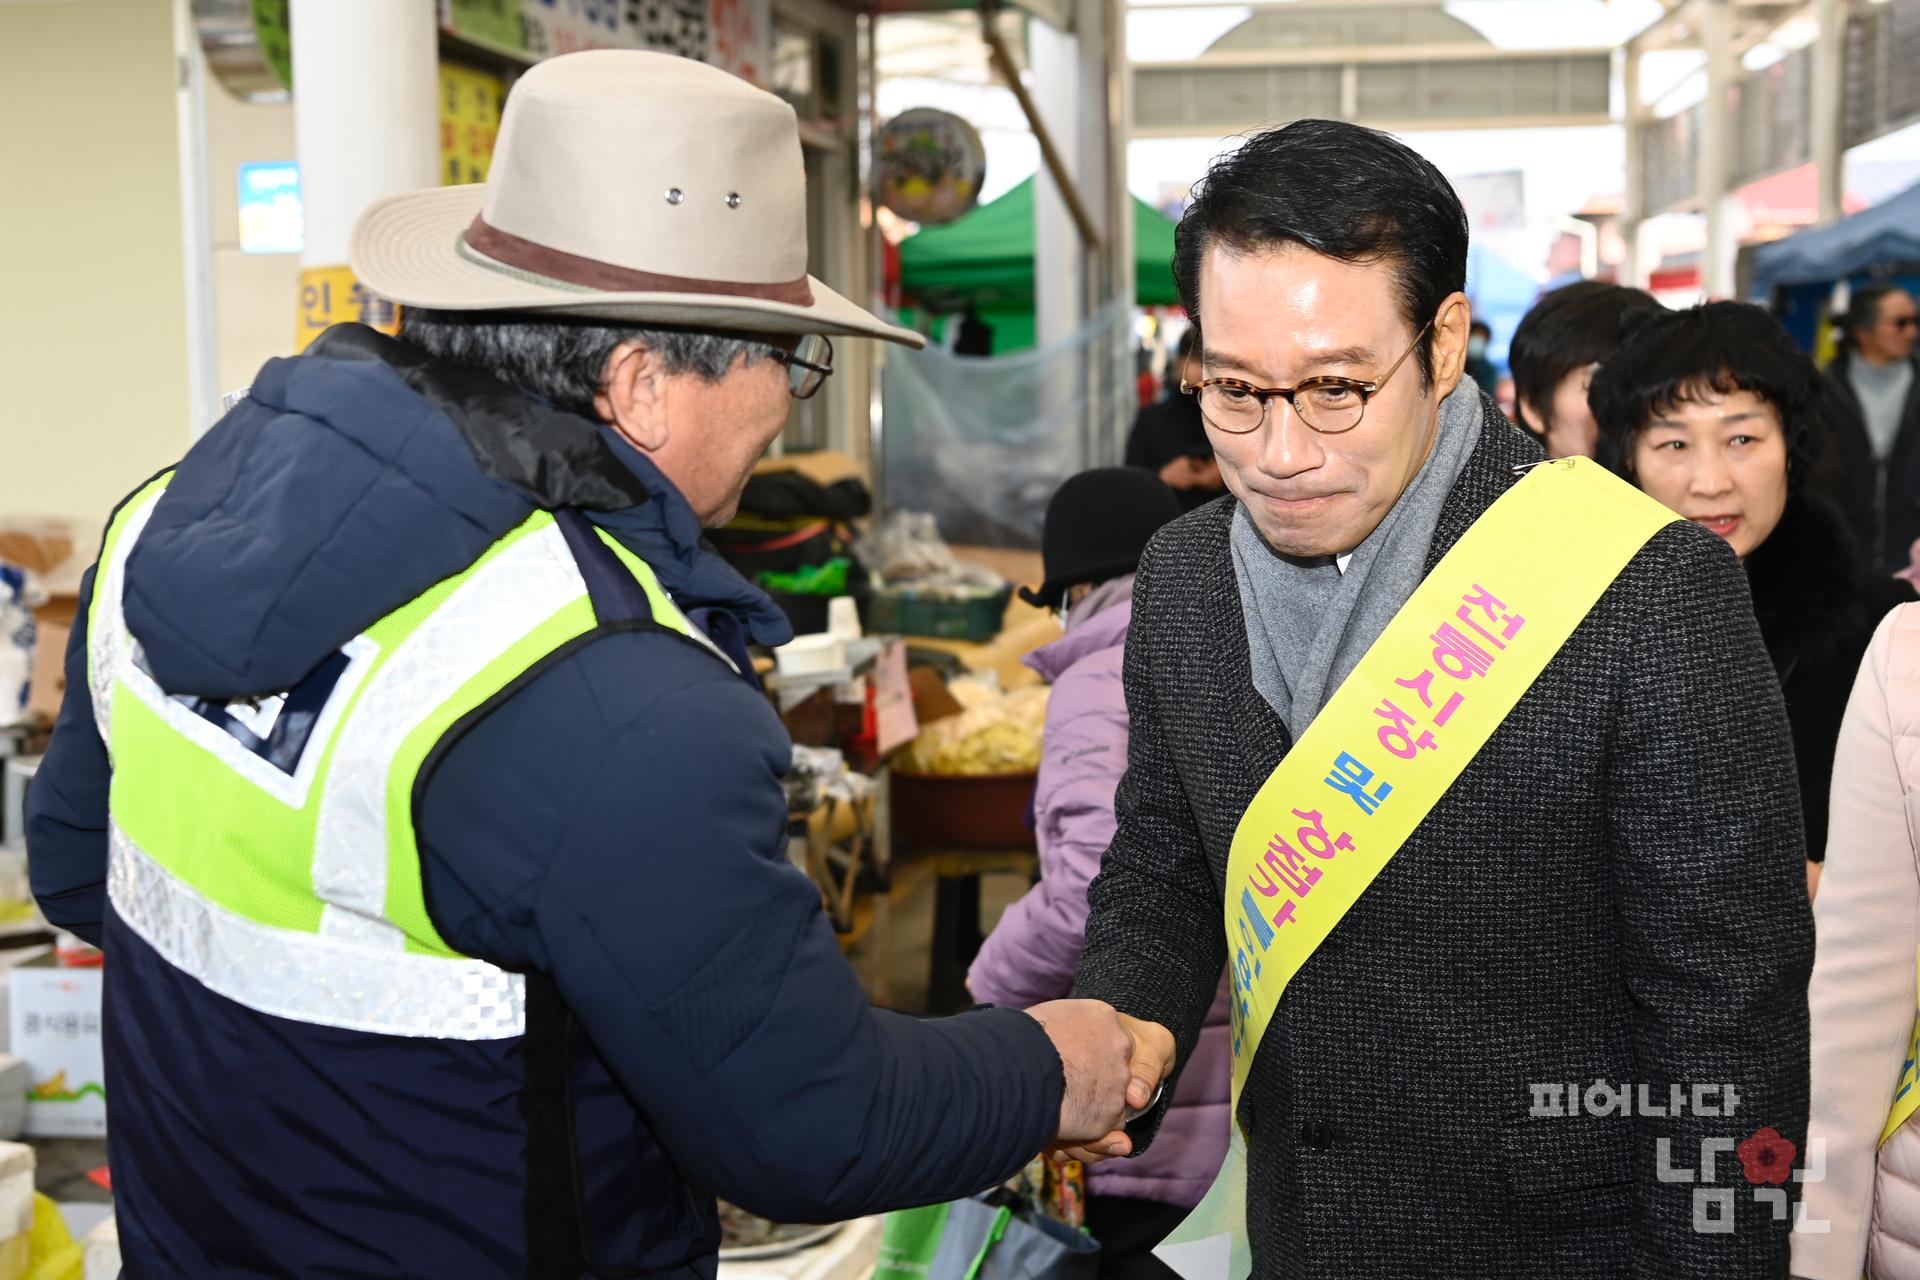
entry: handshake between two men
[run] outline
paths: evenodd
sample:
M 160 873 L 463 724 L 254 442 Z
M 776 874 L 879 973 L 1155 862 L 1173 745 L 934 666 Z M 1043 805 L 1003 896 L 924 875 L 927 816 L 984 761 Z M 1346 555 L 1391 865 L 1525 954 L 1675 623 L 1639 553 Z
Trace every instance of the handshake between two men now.
M 1176 1047 L 1172 1034 L 1159 1024 L 1129 1017 L 1101 1001 L 1073 999 L 1036 1004 L 1026 1011 L 1043 1027 L 1061 1058 L 1064 1080 L 1059 1129 L 1052 1152 L 1056 1158 L 1070 1157 L 1089 1163 L 1130 1154 L 1133 1146 L 1123 1127 L 1130 1118 L 1151 1108 L 1175 1068 Z

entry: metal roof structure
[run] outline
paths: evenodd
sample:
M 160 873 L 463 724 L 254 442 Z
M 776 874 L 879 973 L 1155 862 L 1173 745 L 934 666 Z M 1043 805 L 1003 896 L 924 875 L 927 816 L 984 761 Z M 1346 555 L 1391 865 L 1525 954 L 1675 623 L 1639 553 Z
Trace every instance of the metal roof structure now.
M 1610 124 L 1613 50 L 1606 48 L 1515 50 L 1499 48 L 1467 23 L 1444 12 L 1438 0 L 1344 0 L 1340 3 L 1278 3 L 1256 0 L 1252 14 L 1197 58 L 1175 62 L 1133 61 L 1133 137 L 1227 135 L 1308 116 L 1337 117 L 1394 131 Z

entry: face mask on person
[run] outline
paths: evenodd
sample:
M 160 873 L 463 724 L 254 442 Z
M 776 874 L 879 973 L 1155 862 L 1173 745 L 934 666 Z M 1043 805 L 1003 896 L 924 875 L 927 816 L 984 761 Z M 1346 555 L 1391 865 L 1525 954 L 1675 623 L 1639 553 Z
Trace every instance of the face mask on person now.
M 1487 346 L 1487 339 L 1483 336 L 1475 334 L 1469 338 L 1468 347 L 1468 356 L 1472 359 L 1479 359 L 1485 357 Z

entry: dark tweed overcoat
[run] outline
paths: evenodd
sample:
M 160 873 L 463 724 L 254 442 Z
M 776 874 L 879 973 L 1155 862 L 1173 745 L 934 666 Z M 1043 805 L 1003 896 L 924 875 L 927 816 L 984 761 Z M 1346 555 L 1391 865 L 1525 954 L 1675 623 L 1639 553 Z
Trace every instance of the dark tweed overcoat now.
M 1292 981 L 1258 1051 L 1238 1116 L 1250 1145 L 1249 1225 L 1257 1278 L 1457 1277 L 1461 1280 L 1784 1276 L 1789 1222 L 1774 1186 L 1784 1148 L 1755 1133 L 1769 1127 L 1800 1148 L 1808 1107 L 1806 987 L 1814 946 L 1789 725 L 1739 564 L 1723 541 L 1688 523 L 1660 531 L 1630 564 L 1442 801 Z M 1242 609 L 1228 547 L 1231 496 L 1188 515 L 1157 534 L 1140 565 L 1124 675 L 1131 722 L 1129 768 L 1117 794 L 1118 831 L 1095 883 L 1078 990 L 1172 1029 L 1184 1056 L 1192 1048 L 1224 965 L 1222 899 L 1227 851 L 1242 811 L 1291 745 L 1287 728 L 1252 685 Z M 1540 452 L 1487 403 L 1482 437 L 1443 508 L 1427 563 L 1430 568 Z M 1580 1085 L 1576 1114 L 1534 1115 L 1557 1109 L 1548 1082 Z M 1655 1108 L 1671 1113 L 1673 1084 L 1686 1089 L 1685 1115 L 1642 1115 L 1640 1084 Z M 1631 1085 L 1631 1116 L 1611 1105 L 1610 1091 Z M 1538 535 L 1571 544 L 1581 530 L 1559 526 Z

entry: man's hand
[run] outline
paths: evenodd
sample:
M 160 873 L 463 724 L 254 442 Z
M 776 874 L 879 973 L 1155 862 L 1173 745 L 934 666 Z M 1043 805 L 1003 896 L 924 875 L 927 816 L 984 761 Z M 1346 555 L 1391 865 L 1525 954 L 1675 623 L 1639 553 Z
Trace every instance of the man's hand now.
M 1104 1133 L 1091 1139 L 1079 1139 L 1066 1127 L 1067 1108 L 1071 1098 L 1063 1099 L 1060 1141 L 1052 1150 L 1055 1159 L 1077 1159 L 1088 1164 L 1132 1153 L 1132 1142 L 1120 1126 L 1156 1105 L 1163 1083 L 1172 1075 L 1177 1050 L 1172 1034 L 1161 1025 L 1119 1014 L 1100 1002 L 1064 1001 L 1052 1006 L 1038 1006 L 1028 1012 L 1036 1014 L 1059 1005 L 1091 1005 L 1115 1020 L 1127 1036 L 1124 1094 L 1125 1109 Z M 1069 1066 L 1068 1085 L 1071 1096 L 1073 1077 Z M 1063 1064 L 1069 1061 L 1062 1051 Z
M 1128 1099 L 1133 1041 L 1116 1010 L 1103 1002 L 1088 1000 L 1059 1000 L 1034 1006 L 1026 1012 L 1043 1027 L 1061 1058 L 1065 1081 L 1057 1140 L 1064 1143 L 1103 1139 L 1120 1127 Z
M 1130 1078 L 1127 1094 L 1129 1119 L 1148 1110 L 1156 1103 L 1160 1089 L 1173 1073 L 1176 1062 L 1176 1043 L 1171 1032 L 1159 1024 L 1122 1014 L 1116 1014 L 1134 1042 L 1129 1061 Z
M 1122 1121 L 1130 1121 L 1157 1105 L 1163 1085 L 1173 1073 L 1176 1057 L 1176 1046 L 1172 1033 L 1159 1024 L 1118 1014 L 1134 1043 L 1129 1062 L 1128 1107 Z M 1094 1164 L 1108 1158 L 1128 1156 L 1132 1151 L 1132 1141 L 1124 1131 L 1116 1131 L 1095 1142 L 1055 1149 L 1062 1158 L 1078 1159 L 1086 1164 Z

